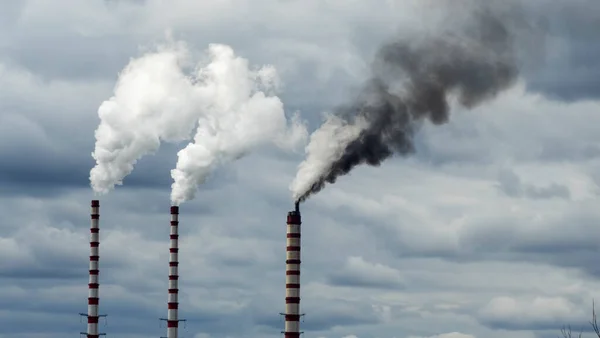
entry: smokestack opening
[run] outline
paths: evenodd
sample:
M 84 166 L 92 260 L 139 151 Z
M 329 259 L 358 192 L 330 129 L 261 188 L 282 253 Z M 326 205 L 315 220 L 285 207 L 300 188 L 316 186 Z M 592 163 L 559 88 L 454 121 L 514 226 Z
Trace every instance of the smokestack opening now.
M 292 211 L 288 212 L 287 220 L 287 224 L 290 225 L 290 224 L 295 225 L 300 225 L 301 223 L 301 216 L 299 212 L 294 210 L 295 211 Z
M 171 215 L 174 215 L 179 214 L 179 207 L 177 206 L 172 206 L 171 205 L 170 210 Z

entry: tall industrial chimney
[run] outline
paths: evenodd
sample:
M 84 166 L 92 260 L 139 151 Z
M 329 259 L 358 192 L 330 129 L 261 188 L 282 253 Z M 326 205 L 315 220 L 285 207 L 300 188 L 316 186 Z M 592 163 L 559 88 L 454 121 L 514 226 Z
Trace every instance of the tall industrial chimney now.
M 299 209 L 299 203 L 296 203 L 294 211 L 290 211 L 287 216 L 287 235 L 286 258 L 286 294 L 285 301 L 286 303 L 284 317 L 285 317 L 284 338 L 299 338 L 301 333 L 299 325 L 301 316 L 300 311 L 300 275 L 301 253 L 301 217 Z
M 178 325 L 180 321 L 186 321 L 178 318 L 178 268 L 178 222 L 179 206 L 171 206 L 170 239 L 169 279 L 168 292 L 168 311 L 167 318 L 162 318 L 160 319 L 167 322 L 167 338 L 178 338 Z
M 87 317 L 88 324 L 87 327 L 87 332 L 82 332 L 81 334 L 87 335 L 87 338 L 98 338 L 99 336 L 104 334 L 98 332 L 98 323 L 99 317 L 104 317 L 107 315 L 99 315 L 98 306 L 99 308 L 99 206 L 100 208 L 99 200 L 91 200 L 91 206 L 90 251 L 89 281 L 88 310 L 88 314 L 80 313 L 81 316 Z

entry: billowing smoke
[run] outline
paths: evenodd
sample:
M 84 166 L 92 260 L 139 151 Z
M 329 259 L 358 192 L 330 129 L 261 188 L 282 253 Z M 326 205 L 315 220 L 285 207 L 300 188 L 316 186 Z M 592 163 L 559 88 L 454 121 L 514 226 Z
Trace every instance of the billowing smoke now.
M 209 46 L 207 60 L 193 64 L 190 51 L 184 43 L 169 43 L 137 59 L 133 59 L 120 74 L 114 90 L 114 96 L 102 103 L 98 111 L 101 122 L 95 133 L 96 145 L 92 155 L 97 164 L 90 172 L 91 185 L 96 193 L 106 193 L 117 185 L 121 185 L 124 178 L 131 173 L 137 161 L 145 155 L 156 152 L 162 141 L 176 143 L 191 139 L 196 128 L 195 141 L 179 152 L 179 160 L 172 174 L 175 181 L 172 195 L 174 204 L 193 198 L 197 183 L 202 183 L 210 171 L 218 164 L 241 157 L 258 145 L 268 142 L 273 142 L 283 148 L 293 147 L 307 137 L 306 129 L 296 115 L 290 123 L 286 118 L 281 101 L 273 93 L 278 84 L 277 73 L 273 67 L 251 68 L 247 60 L 236 56 L 229 46 L 214 44 Z
M 467 29 L 419 39 L 398 39 L 385 44 L 378 52 L 372 68 L 372 76 L 364 85 L 360 93 L 348 105 L 338 108 L 312 136 L 306 149 L 307 157 L 299 166 L 298 172 L 290 187 L 295 201 L 301 201 L 324 188 L 326 183 L 334 183 L 339 177 L 348 173 L 356 166 L 362 164 L 377 166 L 394 154 L 405 155 L 414 152 L 413 138 L 417 122 L 428 120 L 437 125 L 447 122 L 449 118 L 449 98 L 454 95 L 462 105 L 469 108 L 491 98 L 514 83 L 518 75 L 513 44 L 513 35 L 506 17 L 494 14 L 489 8 L 481 7 L 473 15 Z
M 211 64 L 203 70 L 203 76 L 209 80 L 209 87 L 213 101 L 199 121 L 196 134 L 192 143 L 179 152 L 177 166 L 171 173 L 174 180 L 172 187 L 171 200 L 175 205 L 193 198 L 198 185 L 203 183 L 215 166 L 239 158 L 257 146 L 271 141 L 283 148 L 293 147 L 306 139 L 307 133 L 305 126 L 301 124 L 298 115 L 295 114 L 289 127 L 284 113 L 283 104 L 277 96 L 264 93 L 276 88 L 278 81 L 275 69 L 271 67 L 264 67 L 252 72 L 246 60 L 234 57 L 232 49 L 222 46 L 217 46 L 212 49 L 213 54 L 220 55 L 226 62 Z
M 161 141 L 178 142 L 189 139 L 201 112 L 210 100 L 210 94 L 204 87 L 195 87 L 191 80 L 180 68 L 189 61 L 190 54 L 184 44 L 170 44 L 166 46 L 160 46 L 157 51 L 132 60 L 121 72 L 114 90 L 114 96 L 102 103 L 98 110 L 100 124 L 95 133 L 96 140 L 95 149 L 92 155 L 97 164 L 90 172 L 91 187 L 98 193 L 106 193 L 117 185 L 121 185 L 124 178 L 131 173 L 136 162 L 143 156 L 158 150 Z

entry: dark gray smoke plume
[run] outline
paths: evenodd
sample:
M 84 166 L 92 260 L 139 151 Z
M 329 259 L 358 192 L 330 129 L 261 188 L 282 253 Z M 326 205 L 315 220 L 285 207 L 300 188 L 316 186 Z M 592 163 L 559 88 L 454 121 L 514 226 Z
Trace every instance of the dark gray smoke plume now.
M 514 83 L 518 75 L 513 45 L 513 38 L 508 22 L 488 9 L 480 9 L 465 32 L 453 32 L 415 42 L 410 40 L 397 40 L 384 45 L 378 52 L 374 63 L 372 77 L 364 86 L 360 94 L 348 105 L 337 109 L 335 116 L 338 126 L 330 129 L 346 137 L 345 142 L 338 142 L 339 149 L 333 154 L 323 155 L 318 144 L 308 145 L 308 158 L 300 165 L 298 174 L 291 188 L 297 201 L 303 201 L 311 195 L 323 189 L 326 183 L 334 183 L 338 177 L 347 174 L 356 166 L 365 163 L 376 167 L 393 154 L 404 155 L 414 152 L 413 135 L 416 122 L 426 119 L 437 125 L 447 122 L 449 118 L 449 108 L 448 99 L 451 95 L 456 96 L 461 104 L 469 108 L 491 98 Z M 323 130 L 317 130 L 310 142 L 324 143 Z M 360 130 L 343 134 L 343 130 L 360 124 Z M 328 143 L 337 136 L 331 134 Z

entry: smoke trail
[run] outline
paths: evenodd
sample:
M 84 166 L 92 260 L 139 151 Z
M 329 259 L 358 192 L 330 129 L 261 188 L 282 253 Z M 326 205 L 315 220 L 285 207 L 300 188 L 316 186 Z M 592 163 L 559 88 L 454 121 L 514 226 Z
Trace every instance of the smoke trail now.
M 264 67 L 256 71 L 251 71 L 246 60 L 234 56 L 232 50 L 224 46 L 217 46 L 210 51 L 221 56 L 224 62 L 212 64 L 204 70 L 207 78 L 218 78 L 218 81 L 211 80 L 215 85 L 210 87 L 214 101 L 200 121 L 193 142 L 179 152 L 177 166 L 171 173 L 173 180 L 171 198 L 173 204 L 177 205 L 194 197 L 198 185 L 204 182 L 215 166 L 237 159 L 259 145 L 272 142 L 282 148 L 293 147 L 306 139 L 307 133 L 305 126 L 301 124 L 296 114 L 288 127 L 282 103 L 278 97 L 267 94 L 261 90 L 270 91 L 278 83 L 274 67 Z
M 160 46 L 156 52 L 149 53 L 137 59 L 132 59 L 119 75 L 114 91 L 114 96 L 102 103 L 98 110 L 100 124 L 95 132 L 96 142 L 92 157 L 97 161 L 90 173 L 91 186 L 96 193 L 106 193 L 117 185 L 121 185 L 124 178 L 131 173 L 137 160 L 145 155 L 157 151 L 161 141 L 178 142 L 189 138 L 202 106 L 210 98 L 208 92 L 202 88 L 194 88 L 190 79 L 181 71 L 181 65 L 189 62 L 189 52 L 184 44 L 171 44 L 164 46 Z
M 410 40 L 399 40 L 388 43 L 379 50 L 373 65 L 372 78 L 364 85 L 360 94 L 349 104 L 336 110 L 336 119 L 345 123 L 335 122 L 339 127 L 332 130 L 329 121 L 312 134 L 310 144 L 306 148 L 307 158 L 299 166 L 298 172 L 290 187 L 295 201 L 302 201 L 323 189 L 326 183 L 334 183 L 338 177 L 349 173 L 355 166 L 365 163 L 372 166 L 377 166 L 394 154 L 404 155 L 414 152 L 413 138 L 415 122 L 426 119 L 435 124 L 442 124 L 448 121 L 449 115 L 448 97 L 455 94 L 461 104 L 469 108 L 491 98 L 514 83 L 518 74 L 512 43 L 512 36 L 506 21 L 488 9 L 483 8 L 478 11 L 465 34 L 447 34 L 418 41 Z
M 276 96 L 270 96 L 261 90 L 272 89 L 276 84 L 276 71 L 271 67 L 264 67 L 254 72 L 248 70 L 248 62 L 234 55 L 233 50 L 227 46 L 214 44 L 209 46 L 207 62 L 191 63 L 191 54 L 185 44 L 180 42 L 161 46 L 156 50 L 130 62 L 120 74 L 114 90 L 114 96 L 101 104 L 98 113 L 101 121 L 95 133 L 96 141 L 95 149 L 92 155 L 97 163 L 90 173 L 91 186 L 96 193 L 106 193 L 117 185 L 121 185 L 124 178 L 131 173 L 136 162 L 145 155 L 158 151 L 161 141 L 174 143 L 192 139 L 193 129 L 208 130 L 209 126 L 203 123 L 211 123 L 212 132 L 220 131 L 235 132 L 232 128 L 253 129 L 252 133 L 262 133 L 262 140 L 272 138 L 283 146 L 293 146 L 295 141 L 302 140 L 306 132 L 296 116 L 289 131 L 281 102 Z M 253 114 L 263 118 L 260 124 L 236 123 L 236 119 L 245 119 L 237 114 Z M 230 144 L 221 144 L 218 151 L 227 150 Z M 254 136 L 241 133 L 237 139 Z M 185 73 L 191 66 L 195 66 L 193 73 Z M 292 137 L 284 138 L 288 131 L 292 133 Z M 251 148 L 245 147 L 244 152 Z M 287 144 L 281 140 L 288 140 Z

